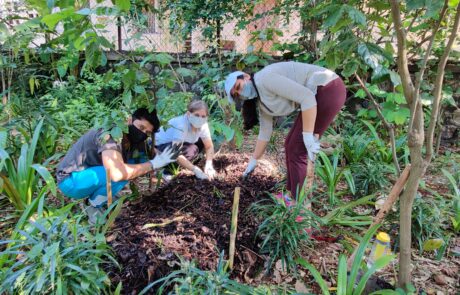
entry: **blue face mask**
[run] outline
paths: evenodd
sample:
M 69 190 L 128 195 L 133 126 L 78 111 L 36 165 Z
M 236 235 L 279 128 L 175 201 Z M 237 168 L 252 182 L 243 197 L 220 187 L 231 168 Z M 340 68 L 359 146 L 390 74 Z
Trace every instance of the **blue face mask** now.
M 243 100 L 248 100 L 257 97 L 257 92 L 254 86 L 252 81 L 246 81 L 239 96 Z

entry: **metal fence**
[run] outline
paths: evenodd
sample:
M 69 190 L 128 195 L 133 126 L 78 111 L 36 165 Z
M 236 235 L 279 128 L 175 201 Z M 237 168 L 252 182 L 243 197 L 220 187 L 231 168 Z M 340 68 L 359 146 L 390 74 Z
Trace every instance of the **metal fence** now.
M 275 43 L 296 43 L 301 27 L 299 17 L 295 15 L 291 16 L 288 24 L 278 16 L 271 15 L 259 19 L 251 23 L 244 30 L 236 31 L 236 21 L 230 21 L 223 24 L 219 31 L 214 34 L 219 37 L 215 40 L 211 41 L 204 38 L 200 28 L 197 28 L 190 37 L 184 40 L 170 34 L 166 24 L 161 22 L 154 13 L 148 15 L 148 27 L 137 40 L 130 40 L 129 34 L 123 34 L 122 37 L 127 50 L 133 49 L 143 44 L 150 50 L 165 52 L 189 52 L 193 53 L 204 52 L 214 45 L 215 46 L 218 38 L 221 47 L 225 50 L 234 50 L 238 52 L 245 53 L 252 50 L 260 50 L 272 54 L 276 54 L 276 50 L 272 49 Z M 274 7 L 274 1 L 269 0 L 255 6 L 254 15 L 265 13 Z M 123 28 L 126 31 L 130 31 L 130 29 Z
M 218 39 L 211 41 L 205 39 L 199 27 L 194 31 L 189 38 L 184 39 L 169 32 L 168 26 L 153 13 L 148 13 L 146 25 L 141 29 L 129 23 L 117 26 L 117 21 L 113 17 L 97 16 L 92 17 L 93 23 L 101 23 L 106 26 L 99 33 L 105 36 L 117 49 L 130 50 L 137 50 L 142 49 L 159 52 L 186 52 L 195 53 L 204 52 L 216 45 Z M 223 24 L 220 30 L 215 34 L 219 36 L 219 45 L 225 50 L 232 50 L 243 53 L 253 50 L 261 50 L 275 56 L 278 52 L 272 48 L 275 43 L 293 43 L 297 42 L 300 25 L 300 18 L 294 15 L 290 17 L 290 23 L 286 22 L 278 16 L 271 15 L 257 20 L 250 24 L 243 30 L 236 31 L 236 21 L 228 21 Z M 0 16 L 2 20 L 12 15 L 18 15 L 25 19 L 36 17 L 36 13 L 28 10 L 24 4 L 24 0 L 0 0 Z M 254 14 L 260 14 L 268 11 L 274 7 L 274 0 L 268 0 L 257 5 L 254 10 Z M 23 20 L 15 19 L 8 22 L 11 27 L 18 24 Z M 92 0 L 91 7 L 98 5 L 106 5 L 110 2 L 98 4 Z M 154 4 L 158 9 L 158 0 L 155 0 Z M 281 32 L 280 36 L 275 32 Z

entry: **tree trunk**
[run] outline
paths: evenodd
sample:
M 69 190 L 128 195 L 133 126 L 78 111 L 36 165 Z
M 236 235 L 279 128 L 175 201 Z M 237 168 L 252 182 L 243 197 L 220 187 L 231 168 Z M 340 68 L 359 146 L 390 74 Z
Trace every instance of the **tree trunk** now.
M 409 135 L 408 144 L 410 150 L 411 164 L 411 168 L 410 173 L 406 187 L 401 197 L 400 204 L 400 246 L 399 269 L 399 278 L 398 282 L 399 286 L 404 288 L 411 283 L 411 236 L 412 214 L 412 206 L 417 193 L 420 181 L 426 171 L 427 163 L 425 163 L 422 152 L 425 137 L 424 126 L 423 112 L 421 104 L 417 104 L 412 112 L 415 112 L 413 128 Z

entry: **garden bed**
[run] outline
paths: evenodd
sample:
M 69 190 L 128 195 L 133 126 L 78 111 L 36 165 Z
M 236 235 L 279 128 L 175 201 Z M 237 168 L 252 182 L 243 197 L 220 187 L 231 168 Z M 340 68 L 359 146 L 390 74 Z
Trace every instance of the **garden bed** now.
M 252 275 L 256 265 L 263 266 L 263 261 L 253 252 L 257 252 L 255 237 L 258 225 L 255 221 L 254 216 L 247 210 L 252 203 L 267 196 L 266 192 L 272 190 L 279 180 L 267 166 L 259 165 L 251 177 L 245 181 L 240 179 L 248 160 L 247 156 L 236 154 L 225 154 L 217 157 L 213 163 L 219 176 L 215 181 L 201 181 L 190 175 L 182 173 L 170 183 L 161 187 L 148 196 L 127 204 L 118 218 L 108 238 L 115 252 L 122 269 L 114 276 L 113 281 L 122 281 L 124 290 L 139 291 L 150 282 L 165 276 L 177 266 L 172 262 L 179 260 L 178 256 L 190 260 L 194 259 L 200 269 L 215 270 L 220 252 L 228 253 L 231 212 L 234 188 L 240 185 L 241 193 L 239 207 L 238 230 L 236 245 L 235 264 L 233 274 L 242 281 Z

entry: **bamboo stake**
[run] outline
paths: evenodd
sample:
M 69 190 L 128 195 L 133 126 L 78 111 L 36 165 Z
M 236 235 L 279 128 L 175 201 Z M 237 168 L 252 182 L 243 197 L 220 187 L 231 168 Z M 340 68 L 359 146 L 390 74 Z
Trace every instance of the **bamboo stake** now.
M 306 194 L 308 194 L 304 201 L 305 205 L 307 209 L 311 210 L 311 203 L 308 201 L 311 200 L 312 193 L 311 189 L 312 189 L 315 176 L 315 162 L 310 160 L 308 157 L 307 164 L 306 181 L 304 190 Z
M 392 188 L 387 199 L 378 213 L 374 218 L 372 223 L 369 227 L 369 229 L 375 225 L 381 223 L 399 197 L 408 179 L 410 171 L 411 166 L 409 163 L 405 168 L 396 182 Z M 356 254 L 356 248 L 353 254 L 349 258 L 347 264 L 350 269 Z
M 110 207 L 112 203 L 112 192 L 111 179 L 110 170 L 108 169 L 106 169 L 106 181 L 107 199 L 107 203 L 108 207 Z
M 231 226 L 230 235 L 229 256 L 229 269 L 233 269 L 235 250 L 235 245 L 237 229 L 238 213 L 239 202 L 240 194 L 240 187 L 236 187 L 235 190 L 234 194 L 234 198 L 232 210 Z

